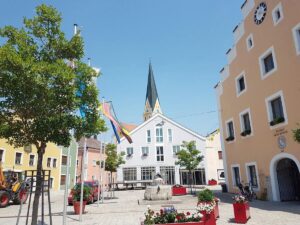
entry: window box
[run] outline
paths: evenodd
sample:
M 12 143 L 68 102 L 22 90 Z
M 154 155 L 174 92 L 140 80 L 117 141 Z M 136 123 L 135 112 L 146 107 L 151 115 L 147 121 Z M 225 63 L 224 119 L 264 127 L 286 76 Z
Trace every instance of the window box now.
M 131 154 L 127 154 L 127 157 L 131 157 L 133 155 Z
M 234 136 L 230 136 L 225 139 L 227 142 L 232 141 L 235 139 Z
M 243 130 L 245 131 L 241 132 L 241 136 L 246 136 L 251 134 L 251 130 Z
M 284 117 L 279 117 L 270 122 L 270 126 L 272 126 L 276 125 L 280 123 L 282 123 L 286 120 L 285 119 Z
M 148 153 L 143 153 L 142 156 L 146 157 L 147 155 L 148 157 Z

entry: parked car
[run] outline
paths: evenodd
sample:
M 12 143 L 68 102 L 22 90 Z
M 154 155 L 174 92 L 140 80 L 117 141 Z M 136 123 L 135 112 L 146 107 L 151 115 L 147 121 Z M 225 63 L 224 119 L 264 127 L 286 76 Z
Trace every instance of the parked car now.
M 89 198 L 88 203 L 89 204 L 90 204 L 98 200 L 98 181 L 85 181 L 84 184 L 85 185 L 90 187 L 91 189 Z M 68 205 L 73 205 L 73 193 L 71 189 L 69 196 L 68 197 Z M 77 183 L 76 185 L 81 185 L 81 183 Z M 101 188 L 99 193 L 101 194 Z

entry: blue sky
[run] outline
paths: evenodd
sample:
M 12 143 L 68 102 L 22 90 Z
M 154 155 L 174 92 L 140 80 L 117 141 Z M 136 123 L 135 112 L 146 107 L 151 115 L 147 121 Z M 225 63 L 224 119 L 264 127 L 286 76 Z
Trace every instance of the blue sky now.
M 91 58 L 92 66 L 100 67 L 103 75 L 98 79 L 99 96 L 112 101 L 118 117 L 123 122 L 141 124 L 145 100 L 149 59 L 151 58 L 155 78 L 161 105 L 164 114 L 190 129 L 204 135 L 218 128 L 218 119 L 215 93 L 213 87 L 219 80 L 219 72 L 222 67 L 227 64 L 225 53 L 233 44 L 233 37 L 232 30 L 242 19 L 240 7 L 244 0 L 103 0 L 81 0 L 47 1 L 13 0 L 1 2 L 0 27 L 7 25 L 21 26 L 23 17 L 33 17 L 35 6 L 41 3 L 46 3 L 54 6 L 61 12 L 63 19 L 62 29 L 70 38 L 73 31 L 73 24 L 77 23 L 81 28 L 85 43 L 85 59 Z M 111 132 L 102 135 L 102 139 L 110 141 Z

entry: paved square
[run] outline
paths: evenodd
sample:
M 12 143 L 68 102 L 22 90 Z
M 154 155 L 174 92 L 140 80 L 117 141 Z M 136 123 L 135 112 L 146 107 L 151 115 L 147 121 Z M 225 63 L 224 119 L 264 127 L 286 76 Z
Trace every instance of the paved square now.
M 140 218 L 142 218 L 147 208 L 148 203 L 143 201 L 144 190 L 129 190 L 115 192 L 116 199 L 104 200 L 104 203 L 97 207 L 97 203 L 89 205 L 86 208 L 87 213 L 83 215 L 83 221 L 79 223 L 79 216 L 73 214 L 73 207 L 68 206 L 68 215 L 67 224 L 76 225 L 82 224 L 87 225 L 140 225 Z M 259 224 L 264 225 L 295 225 L 300 224 L 300 202 L 266 202 L 257 200 L 250 203 L 250 210 L 251 218 L 247 224 L 251 225 L 255 225 Z M 230 224 L 234 224 L 233 220 L 233 209 L 232 205 L 231 194 L 224 194 L 219 191 L 216 191 L 216 195 L 222 200 L 219 206 L 220 212 L 220 217 L 217 221 L 217 225 Z M 171 204 L 173 204 L 178 211 L 192 211 L 196 208 L 197 198 L 188 194 L 187 196 L 179 196 L 173 197 Z M 63 192 L 57 192 L 52 194 L 53 225 L 62 224 L 63 196 Z M 19 206 L 13 205 L 6 208 L 0 209 L 0 225 L 11 225 L 16 223 Z M 158 210 L 166 203 L 158 202 L 152 202 L 151 206 L 154 210 Z M 25 224 L 25 207 L 22 212 L 22 217 L 19 224 Z M 46 219 L 47 224 L 49 224 L 47 217 Z

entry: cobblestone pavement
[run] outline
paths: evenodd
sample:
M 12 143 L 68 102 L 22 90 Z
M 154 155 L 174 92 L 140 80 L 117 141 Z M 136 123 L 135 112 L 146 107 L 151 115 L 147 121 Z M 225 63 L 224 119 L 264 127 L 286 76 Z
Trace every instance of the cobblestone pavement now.
M 143 196 L 144 190 L 129 190 L 127 191 L 123 191 L 115 192 L 116 199 L 105 199 L 103 204 L 98 207 L 96 203 L 87 206 L 86 209 L 87 213 L 83 215 L 83 221 L 79 223 L 79 216 L 73 214 L 73 207 L 69 206 L 67 208 L 68 213 L 67 224 L 74 225 L 84 224 L 85 225 L 139 225 L 149 202 L 143 201 Z M 250 203 L 250 210 L 251 218 L 247 224 L 252 225 L 296 225 L 300 224 L 300 202 L 266 202 L 257 200 Z M 232 195 L 215 190 L 216 194 L 221 200 L 219 207 L 220 211 L 220 217 L 217 221 L 217 225 L 230 224 L 234 224 L 233 217 L 233 209 L 231 199 Z M 197 202 L 197 198 L 190 195 L 173 197 L 170 203 L 160 202 L 154 202 L 150 204 L 152 209 L 159 210 L 163 205 L 170 204 L 174 205 L 178 211 L 194 211 Z M 63 192 L 57 192 L 52 194 L 51 198 L 52 204 L 53 225 L 62 224 L 63 196 Z M 0 225 L 9 225 L 16 224 L 19 207 L 18 205 L 12 205 L 6 208 L 0 209 Z M 27 204 L 25 204 L 21 214 L 20 225 L 25 224 L 25 217 Z M 46 216 L 46 224 L 49 224 L 49 220 Z M 46 213 L 49 212 L 47 206 L 45 209 Z

